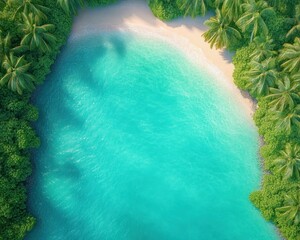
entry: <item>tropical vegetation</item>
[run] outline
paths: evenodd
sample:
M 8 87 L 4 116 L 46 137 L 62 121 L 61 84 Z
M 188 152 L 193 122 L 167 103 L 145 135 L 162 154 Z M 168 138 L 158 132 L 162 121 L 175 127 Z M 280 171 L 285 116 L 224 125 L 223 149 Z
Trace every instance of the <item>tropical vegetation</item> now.
M 149 0 L 149 6 L 156 17 L 166 20 L 181 16 L 197 17 L 210 11 L 217 13 L 205 22 L 208 29 L 203 35 L 213 48 L 226 48 L 235 52 L 233 62 L 235 66 L 234 81 L 240 88 L 249 92 L 257 101 L 258 106 L 254 119 L 264 142 L 260 152 L 264 160 L 264 175 L 261 188 L 250 195 L 252 203 L 261 210 L 263 216 L 275 224 L 286 239 L 300 240 L 300 210 L 299 203 L 300 146 L 300 34 L 300 0 L 164 0 Z M 40 142 L 31 124 L 38 119 L 38 110 L 29 102 L 33 88 L 43 82 L 61 47 L 65 43 L 71 27 L 72 19 L 78 8 L 84 5 L 98 5 L 113 2 L 113 0 L 2 0 L 0 4 L 0 110 L 0 240 L 23 239 L 26 233 L 32 229 L 36 219 L 26 210 L 26 180 L 31 173 L 30 153 L 32 148 L 38 147 Z
M 228 16 L 226 12 L 222 12 L 218 9 L 216 9 L 216 16 L 212 17 L 208 20 L 207 20 L 206 24 L 209 28 L 209 30 L 204 33 L 204 37 L 206 41 L 210 42 L 212 48 L 214 46 L 217 48 L 229 47 L 235 42 L 236 42 L 241 39 L 241 35 L 239 31 L 231 25 L 232 22 L 230 17 Z
M 54 30 L 54 28 L 55 28 L 53 24 L 45 24 L 41 25 L 40 23 L 40 19 L 37 15 L 33 15 L 32 13 L 27 14 L 23 13 L 22 15 L 23 19 L 23 23 L 20 24 L 21 27 L 24 34 L 24 35 L 21 41 L 21 46 L 27 46 L 31 51 L 34 50 L 46 52 L 51 50 L 51 45 L 52 45 L 56 42 L 56 38 L 50 33 L 49 32 Z
M 79 3 L 73 0 L 58 1 L 54 0 L 1 0 L 0 6 L 0 120 L 0 240 L 13 240 L 24 239 L 26 233 L 32 229 L 36 220 L 26 209 L 26 181 L 31 172 L 30 152 L 32 148 L 37 148 L 40 142 L 32 126 L 32 122 L 38 119 L 38 110 L 29 102 L 32 91 L 37 85 L 42 83 L 45 77 L 50 71 L 50 67 L 53 63 L 61 47 L 65 43 L 70 31 L 73 15 Z M 95 0 L 91 1 L 84 1 L 84 4 L 93 5 L 107 4 L 113 0 Z
M 31 74 L 27 73 L 30 66 L 31 65 L 24 60 L 25 56 L 17 57 L 12 54 L 14 53 L 10 53 L 9 55 L 4 57 L 4 60 L 2 66 L 4 70 L 5 68 L 5 75 L 1 78 L 0 82 L 1 86 L 7 84 L 10 89 L 15 92 L 17 91 L 20 94 L 22 94 L 24 90 L 33 90 L 34 88 L 34 78 Z
M 292 224 L 298 225 L 300 222 L 300 196 L 299 191 L 297 194 L 293 195 L 286 195 L 285 198 L 284 206 L 276 209 L 280 218 L 283 219 Z

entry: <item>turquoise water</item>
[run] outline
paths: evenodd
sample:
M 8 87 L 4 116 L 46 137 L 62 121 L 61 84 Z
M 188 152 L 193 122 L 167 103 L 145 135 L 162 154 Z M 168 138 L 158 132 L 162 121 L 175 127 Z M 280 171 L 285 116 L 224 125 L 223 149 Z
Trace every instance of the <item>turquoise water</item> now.
M 33 100 L 40 110 L 40 118 L 36 126 L 43 145 L 34 154 L 34 174 L 29 184 L 29 204 L 31 210 L 38 220 L 36 227 L 26 238 L 32 240 L 96 240 L 100 239 L 133 240 L 189 240 L 209 239 L 248 240 L 278 239 L 273 226 L 266 222 L 248 200 L 249 193 L 258 188 L 261 176 L 258 157 L 258 136 L 252 122 L 237 102 L 223 86 L 203 69 L 197 68 L 182 54 L 164 42 L 124 32 L 111 32 L 70 40 L 60 56 L 45 84 L 38 89 Z

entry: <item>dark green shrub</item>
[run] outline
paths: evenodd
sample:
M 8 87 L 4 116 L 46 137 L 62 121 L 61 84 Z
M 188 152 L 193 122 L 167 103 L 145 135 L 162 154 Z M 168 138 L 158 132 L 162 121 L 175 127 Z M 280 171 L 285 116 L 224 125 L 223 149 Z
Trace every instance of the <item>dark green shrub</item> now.
M 149 6 L 151 9 L 154 15 L 155 16 L 160 19 L 163 20 L 170 20 L 184 15 L 184 13 L 180 8 L 176 1 L 172 0 L 150 0 L 149 2 Z

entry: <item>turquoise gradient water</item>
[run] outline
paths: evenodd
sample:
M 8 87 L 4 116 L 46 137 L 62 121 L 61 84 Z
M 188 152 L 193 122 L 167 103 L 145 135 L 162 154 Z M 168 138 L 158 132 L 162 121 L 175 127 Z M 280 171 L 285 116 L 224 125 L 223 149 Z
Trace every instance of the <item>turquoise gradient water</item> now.
M 264 220 L 248 199 L 250 192 L 258 188 L 261 176 L 258 157 L 258 136 L 252 122 L 239 104 L 222 85 L 204 69 L 200 69 L 188 60 L 182 53 L 160 40 L 151 39 L 127 32 L 107 32 L 70 40 L 60 56 L 45 84 L 39 88 L 33 100 L 40 110 L 40 118 L 36 126 L 43 145 L 34 154 L 34 174 L 29 184 L 29 207 L 38 220 L 36 227 L 28 236 L 28 240 L 141 240 L 211 240 L 272 240 L 278 239 L 272 226 Z

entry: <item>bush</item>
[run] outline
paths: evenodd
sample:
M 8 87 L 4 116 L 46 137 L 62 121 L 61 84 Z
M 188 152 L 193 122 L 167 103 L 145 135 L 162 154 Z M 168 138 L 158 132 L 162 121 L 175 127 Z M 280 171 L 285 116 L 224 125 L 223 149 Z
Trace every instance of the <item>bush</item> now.
M 251 58 L 250 56 L 254 49 L 254 44 L 250 44 L 249 46 L 243 47 L 237 50 L 236 53 L 233 58 L 234 70 L 233 76 L 234 80 L 234 82 L 237 86 L 243 90 L 247 90 L 246 87 L 247 82 L 244 81 L 245 74 L 250 68 L 249 64 L 251 60 Z
M 170 20 L 184 15 L 184 13 L 180 8 L 176 1 L 172 0 L 150 0 L 149 5 L 154 15 L 155 16 L 160 19 L 163 20 Z

